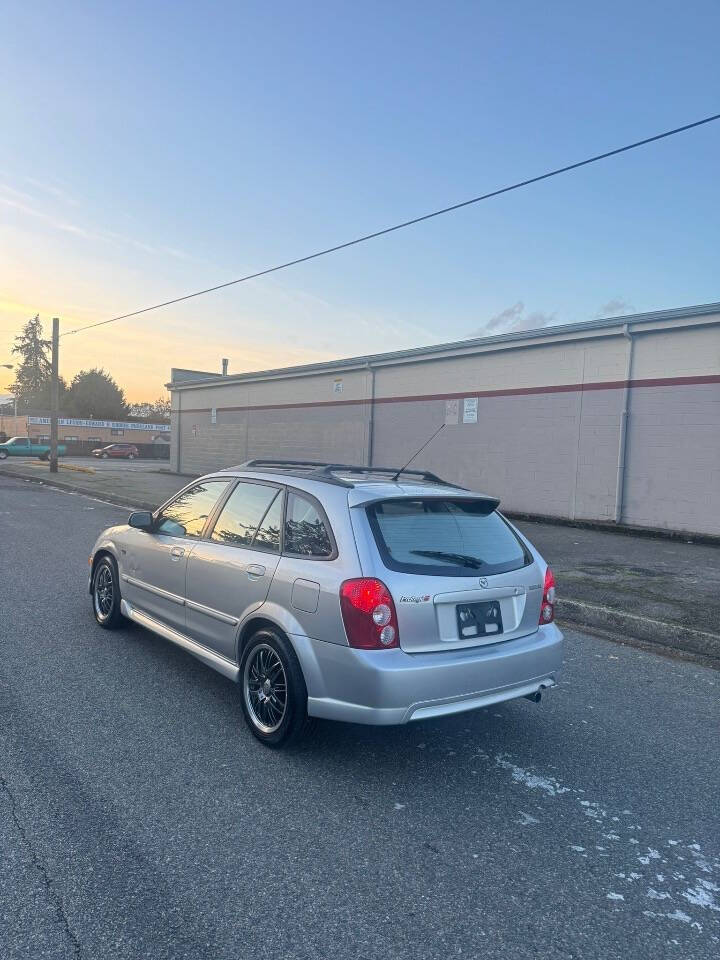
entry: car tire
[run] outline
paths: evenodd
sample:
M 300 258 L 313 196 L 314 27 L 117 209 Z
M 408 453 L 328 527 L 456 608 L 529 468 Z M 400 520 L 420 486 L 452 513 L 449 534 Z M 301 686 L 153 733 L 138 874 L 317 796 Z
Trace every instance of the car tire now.
M 91 593 L 92 597 L 93 613 L 98 624 L 104 629 L 116 629 L 123 619 L 120 610 L 120 603 L 121 599 L 117 566 L 114 559 L 108 555 L 104 555 L 96 564 L 93 573 Z
M 107 453 L 103 453 L 101 456 L 102 459 L 108 459 L 109 455 Z
M 300 664 L 290 642 L 280 633 L 269 629 L 261 629 L 253 635 L 246 645 L 241 658 L 239 678 L 243 713 L 253 735 L 266 746 L 272 748 L 286 747 L 298 742 L 310 732 L 311 724 L 307 711 L 307 689 Z
M 128 459 L 130 460 L 134 460 L 135 458 L 135 454 L 131 453 L 128 455 Z
M 5 460 L 8 456 L 8 454 L 6 450 L 0 450 L 0 460 Z

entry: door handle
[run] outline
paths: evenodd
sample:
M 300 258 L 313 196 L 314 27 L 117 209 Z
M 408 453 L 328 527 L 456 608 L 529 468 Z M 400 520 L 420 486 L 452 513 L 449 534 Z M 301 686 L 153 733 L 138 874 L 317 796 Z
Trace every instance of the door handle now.
M 265 575 L 266 571 L 266 567 L 262 565 L 258 564 L 250 564 L 247 569 L 247 572 L 249 579 L 256 579 L 260 578 Z
M 175 546 L 170 551 L 172 560 L 177 560 L 183 557 L 185 552 L 184 548 Z

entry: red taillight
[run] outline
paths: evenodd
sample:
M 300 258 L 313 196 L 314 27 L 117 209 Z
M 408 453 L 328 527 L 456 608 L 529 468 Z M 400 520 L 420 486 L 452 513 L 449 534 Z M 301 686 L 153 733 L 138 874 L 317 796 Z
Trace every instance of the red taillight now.
M 399 646 L 399 633 L 394 602 L 385 584 L 375 578 L 358 578 L 343 582 L 340 589 L 340 607 L 350 647 L 364 649 L 391 649 Z
M 552 623 L 554 619 L 554 611 L 556 595 L 555 583 L 555 579 L 551 569 L 547 566 L 545 576 L 542 603 L 540 612 L 539 623 L 540 625 Z

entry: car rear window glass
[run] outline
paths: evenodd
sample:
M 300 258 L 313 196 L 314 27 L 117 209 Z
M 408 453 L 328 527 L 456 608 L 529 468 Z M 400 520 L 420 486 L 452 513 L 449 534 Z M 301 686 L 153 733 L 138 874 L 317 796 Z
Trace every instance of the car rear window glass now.
M 284 547 L 285 552 L 306 556 L 327 557 L 333 555 L 333 543 L 323 517 L 311 500 L 294 493 L 289 493 L 286 515 Z
M 373 504 L 367 508 L 370 524 L 385 565 L 392 570 L 430 575 L 459 576 L 490 575 L 518 569 L 531 562 L 531 557 L 508 523 L 495 510 L 489 511 L 487 501 L 437 498 L 419 499 L 394 499 Z
M 171 503 L 163 509 L 158 520 L 157 532 L 179 537 L 200 537 L 208 518 L 222 493 L 226 490 L 228 481 L 208 481 L 197 485 L 183 492 Z
M 278 488 L 265 485 L 240 482 L 232 493 L 220 514 L 212 532 L 211 539 L 218 542 L 238 546 L 251 546 L 258 530 L 274 500 L 278 498 Z M 278 523 L 277 549 L 279 550 L 279 521 Z

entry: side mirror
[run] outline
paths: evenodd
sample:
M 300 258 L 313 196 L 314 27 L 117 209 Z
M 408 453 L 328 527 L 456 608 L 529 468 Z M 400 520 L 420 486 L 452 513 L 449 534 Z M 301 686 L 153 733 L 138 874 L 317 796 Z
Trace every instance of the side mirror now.
M 150 531 L 153 527 L 154 521 L 153 514 L 149 511 L 135 511 L 129 516 L 128 523 L 131 527 L 142 530 Z

